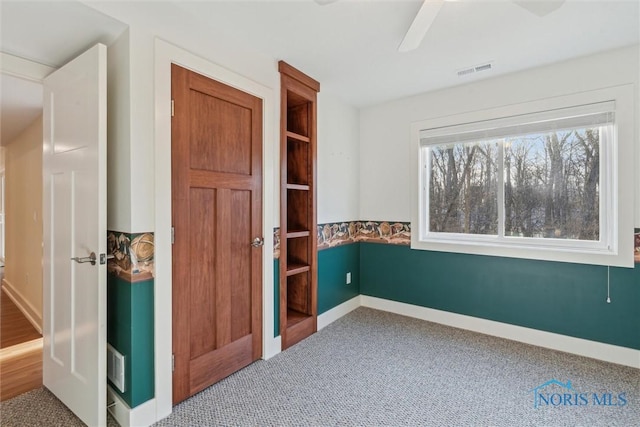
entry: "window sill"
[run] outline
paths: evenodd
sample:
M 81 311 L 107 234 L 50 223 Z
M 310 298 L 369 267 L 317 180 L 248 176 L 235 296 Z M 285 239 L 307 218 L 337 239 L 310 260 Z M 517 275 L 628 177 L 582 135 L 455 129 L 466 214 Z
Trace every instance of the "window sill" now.
M 598 265 L 604 265 L 634 268 L 633 252 L 630 250 L 621 252 L 603 248 L 574 248 L 533 245 L 520 245 L 512 242 L 447 240 L 443 239 L 419 239 L 417 235 L 412 235 L 411 249 L 491 256 L 574 263 Z

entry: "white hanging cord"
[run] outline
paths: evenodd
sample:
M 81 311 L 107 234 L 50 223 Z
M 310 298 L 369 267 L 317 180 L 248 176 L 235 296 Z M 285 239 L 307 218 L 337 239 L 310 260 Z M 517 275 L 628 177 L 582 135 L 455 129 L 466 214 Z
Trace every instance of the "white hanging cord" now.
M 607 269 L 607 298 L 606 302 L 609 303 L 611 303 L 610 294 L 610 266 L 608 266 Z

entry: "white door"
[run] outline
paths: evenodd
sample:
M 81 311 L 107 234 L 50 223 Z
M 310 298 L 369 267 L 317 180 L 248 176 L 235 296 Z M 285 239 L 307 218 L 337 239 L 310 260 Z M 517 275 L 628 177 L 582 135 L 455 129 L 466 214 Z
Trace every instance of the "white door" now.
M 43 371 L 43 383 L 52 392 L 84 422 L 90 426 L 106 425 L 106 265 L 101 259 L 106 247 L 106 46 L 98 44 L 44 79 L 43 216 L 43 328 L 44 334 Z M 92 252 L 97 259 L 92 263 L 90 259 Z

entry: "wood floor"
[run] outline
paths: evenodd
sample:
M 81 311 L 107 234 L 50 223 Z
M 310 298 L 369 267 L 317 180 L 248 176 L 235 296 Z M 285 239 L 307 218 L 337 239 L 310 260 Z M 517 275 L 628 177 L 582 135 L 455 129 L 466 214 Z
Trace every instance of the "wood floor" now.
M 42 337 L 5 293 L 2 290 L 0 300 L 0 402 L 39 387 L 42 385 L 42 352 L 43 344 Z
M 1 312 L 0 319 L 0 349 L 4 349 L 11 346 L 33 340 L 41 337 L 40 333 L 38 332 L 3 290 L 0 294 L 0 308 Z
M 42 338 L 41 338 L 0 350 L 0 401 L 6 400 L 42 386 Z

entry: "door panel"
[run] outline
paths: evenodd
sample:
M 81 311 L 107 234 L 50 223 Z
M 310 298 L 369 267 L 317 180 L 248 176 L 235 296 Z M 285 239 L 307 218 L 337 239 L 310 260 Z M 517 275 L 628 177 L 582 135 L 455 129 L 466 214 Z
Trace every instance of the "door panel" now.
M 43 358 L 43 383 L 51 391 L 83 421 L 92 426 L 106 424 L 106 264 L 72 261 L 74 257 L 87 257 L 93 252 L 97 257 L 106 250 L 106 46 L 97 45 L 45 78 L 44 83 L 43 188 L 43 328 L 44 343 Z
M 65 361 L 69 361 L 71 348 L 68 344 L 70 327 L 70 310 L 55 310 L 56 306 L 67 304 L 66 297 L 71 295 L 71 268 L 64 268 L 67 261 L 65 256 L 71 253 L 71 240 L 64 238 L 70 225 L 65 224 L 66 231 L 62 229 L 64 219 L 70 218 L 70 175 L 58 172 L 54 172 L 49 175 L 50 189 L 49 215 L 43 215 L 44 219 L 50 218 L 51 224 L 57 224 L 64 233 L 48 232 L 49 239 L 43 239 L 50 242 L 50 251 L 56 250 L 47 257 L 45 244 L 45 257 L 44 261 L 45 270 L 43 275 L 45 299 L 44 309 L 49 308 L 49 315 L 43 315 L 43 333 L 46 353 L 47 347 L 45 343 L 49 342 L 49 348 L 48 355 L 53 362 L 63 370 Z M 46 270 L 47 258 L 51 258 L 51 267 L 48 275 Z M 64 267 L 54 269 L 54 265 L 60 265 Z M 49 299 L 45 298 L 48 290 L 50 295 Z M 47 205 L 42 207 L 46 213 Z M 43 229 L 47 232 L 47 223 Z M 49 331 L 49 339 L 46 338 Z M 46 194 L 46 187 L 43 193 Z
M 192 286 L 191 299 L 191 308 L 194 315 L 191 319 L 191 357 L 196 357 L 216 349 L 215 342 L 215 286 L 207 286 L 209 278 L 214 277 L 216 248 L 215 229 L 215 190 L 196 188 L 191 190 L 191 200 L 192 206 L 197 208 L 190 211 L 191 216 L 190 221 L 192 225 L 190 232 L 191 248 L 191 273 L 190 277 Z
M 225 351 L 211 352 L 205 354 L 191 361 L 190 388 L 194 394 L 206 388 L 212 384 L 223 379 L 256 360 L 253 356 L 251 348 L 252 344 L 252 337 L 248 335 L 226 346 Z
M 234 231 L 231 235 L 231 246 L 230 250 L 231 270 L 234 276 L 234 284 L 231 288 L 231 316 L 234 320 L 231 325 L 231 341 L 234 341 L 246 335 L 251 333 L 251 252 L 253 248 L 245 243 L 252 240 L 249 214 L 251 210 L 251 195 L 249 191 L 231 191 L 231 211 L 235 213 L 231 220 L 230 229 Z
M 251 110 L 244 107 L 213 96 L 192 90 L 190 100 L 194 111 L 191 122 L 191 168 L 222 172 L 238 173 L 247 175 L 251 174 L 251 152 L 252 144 L 251 121 Z M 197 119 L 200 117 L 216 117 L 220 119 L 213 121 L 204 121 Z
M 258 98 L 177 66 L 172 65 L 172 94 L 175 114 L 172 123 L 172 213 L 175 236 L 173 252 L 173 335 L 175 366 L 173 382 L 174 403 L 179 402 L 258 359 L 262 349 L 262 248 L 250 245 L 254 238 L 262 235 L 262 101 Z

